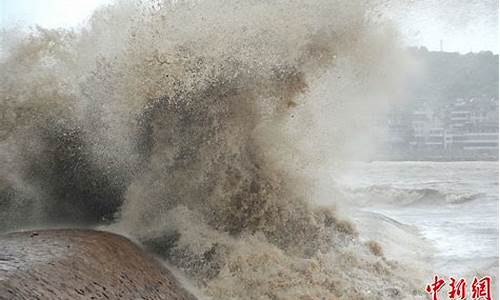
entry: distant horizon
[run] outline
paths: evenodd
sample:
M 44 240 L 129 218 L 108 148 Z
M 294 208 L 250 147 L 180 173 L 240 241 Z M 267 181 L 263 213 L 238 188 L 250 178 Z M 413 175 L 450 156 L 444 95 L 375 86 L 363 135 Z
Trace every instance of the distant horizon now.
M 404 48 L 411 49 L 416 49 L 421 50 L 419 49 L 425 48 L 428 52 L 432 52 L 447 53 L 453 54 L 457 53 L 461 55 L 474 54 L 478 54 L 486 52 L 489 52 L 497 56 L 500 54 L 497 52 L 495 52 L 489 49 L 465 52 L 455 51 L 443 49 L 444 50 L 436 49 L 428 49 L 430 48 L 424 45 L 408 45 Z
M 442 50 L 433 48 L 426 45 L 405 45 L 404 47 L 408 49 L 415 48 L 419 49 L 424 48 L 428 51 L 431 52 L 452 53 L 457 53 L 461 55 L 471 54 L 477 54 L 485 52 L 489 52 L 493 54 L 494 55 L 499 55 L 499 52 L 491 49 L 483 49 L 464 51 L 445 49 Z

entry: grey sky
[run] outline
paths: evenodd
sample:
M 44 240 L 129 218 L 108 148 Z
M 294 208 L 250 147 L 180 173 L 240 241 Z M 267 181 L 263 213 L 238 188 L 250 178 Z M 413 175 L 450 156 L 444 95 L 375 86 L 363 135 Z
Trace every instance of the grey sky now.
M 388 9 L 389 16 L 397 23 L 408 44 L 415 45 L 423 45 L 433 50 L 439 50 L 442 39 L 444 51 L 458 51 L 464 53 L 471 51 L 490 50 L 498 54 L 499 41 L 498 36 L 498 0 L 402 0 L 400 1 L 392 1 Z
M 444 51 L 458 51 L 464 53 L 471 51 L 489 50 L 498 53 L 498 0 L 390 0 L 384 2 L 386 15 L 397 24 L 407 45 L 424 46 L 432 50 L 439 50 L 442 39 Z M 45 27 L 77 26 L 81 24 L 88 18 L 95 7 L 101 4 L 112 2 L 112 0 L 0 0 L 0 26 L 6 26 L 16 23 L 26 25 L 38 24 Z

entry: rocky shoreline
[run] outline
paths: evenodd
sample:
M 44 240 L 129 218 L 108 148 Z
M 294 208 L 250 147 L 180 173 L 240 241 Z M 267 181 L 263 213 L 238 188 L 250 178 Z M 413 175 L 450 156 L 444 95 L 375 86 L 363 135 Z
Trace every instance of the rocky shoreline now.
M 171 272 L 152 256 L 126 238 L 112 233 L 90 230 L 59 229 L 55 230 L 28 231 L 0 234 L 0 299 L 160 299 L 193 300 L 196 298 L 188 293 L 174 277 Z

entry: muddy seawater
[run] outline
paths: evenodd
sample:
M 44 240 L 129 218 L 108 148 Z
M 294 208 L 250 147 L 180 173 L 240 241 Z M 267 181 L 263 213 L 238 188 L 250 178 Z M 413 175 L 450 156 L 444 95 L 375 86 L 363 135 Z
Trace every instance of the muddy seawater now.
M 356 226 L 356 209 L 361 206 L 354 201 L 343 201 L 341 188 L 324 194 L 319 192 L 340 182 L 340 174 L 327 179 L 317 171 L 324 166 L 335 170 L 355 156 L 364 156 L 372 133 L 371 115 L 384 112 L 406 92 L 406 78 L 414 66 L 401 45 L 399 32 L 383 17 L 384 1 L 295 1 L 165 1 L 119 1 L 98 9 L 84 26 L 78 29 L 7 29 L 1 32 L 0 75 L 0 231 L 10 232 L 31 228 L 97 228 L 129 237 L 168 265 L 200 299 L 409 299 L 425 297 L 419 258 L 383 248 L 384 236 L 365 238 L 365 223 Z M 409 225 L 392 237 L 406 240 L 413 230 Z M 432 239 L 431 226 L 417 229 Z M 459 205 L 472 205 L 476 200 L 458 200 Z M 380 210 L 380 214 L 396 220 L 397 216 Z M 330 200 L 319 205 L 318 194 Z M 424 247 L 416 237 L 415 246 Z

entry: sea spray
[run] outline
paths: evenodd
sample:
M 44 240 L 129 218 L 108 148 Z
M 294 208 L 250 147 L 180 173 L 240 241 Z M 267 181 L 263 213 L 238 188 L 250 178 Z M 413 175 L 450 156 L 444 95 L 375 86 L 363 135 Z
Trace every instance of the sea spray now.
M 359 240 L 354 226 L 330 207 L 315 207 L 312 195 L 317 185 L 328 184 L 315 173 L 315 169 L 350 157 L 360 139 L 358 132 L 369 128 L 370 114 L 381 110 L 402 91 L 406 60 L 397 47 L 397 36 L 388 25 L 373 17 L 372 3 L 365 1 L 119 1 L 113 5 L 99 9 L 81 31 L 37 29 L 24 35 L 14 30 L 4 33 L 0 90 L 2 95 L 1 160 L 5 167 L 1 174 L 2 224 L 4 228 L 63 224 L 78 225 L 108 224 L 105 228 L 130 234 L 182 272 L 210 299 L 371 299 L 413 297 L 419 282 L 409 276 L 408 268 L 389 261 Z

